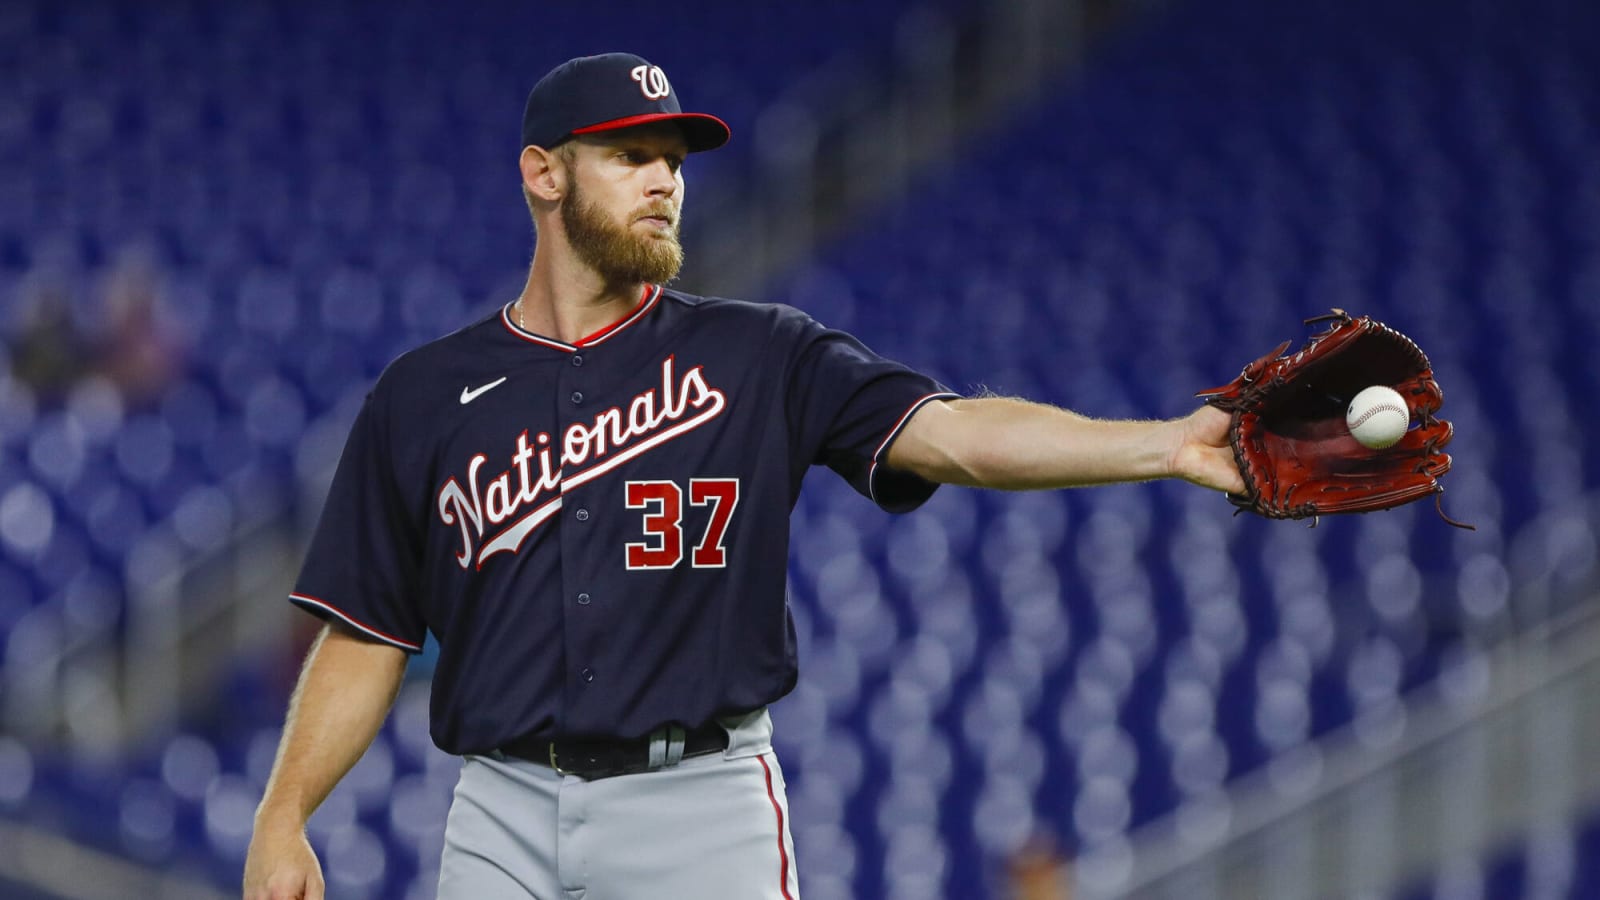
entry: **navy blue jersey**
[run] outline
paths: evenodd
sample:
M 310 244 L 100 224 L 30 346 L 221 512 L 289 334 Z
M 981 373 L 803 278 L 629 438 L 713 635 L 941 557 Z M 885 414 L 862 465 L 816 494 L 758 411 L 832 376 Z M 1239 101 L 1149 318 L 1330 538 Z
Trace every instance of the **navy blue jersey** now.
M 430 630 L 441 644 L 432 690 L 432 736 L 442 750 L 481 753 L 515 738 L 639 737 L 669 722 L 695 727 L 719 715 L 754 709 L 783 697 L 796 682 L 795 636 L 785 597 L 789 517 L 808 467 L 825 463 L 887 511 L 907 511 L 930 497 L 935 485 L 882 464 L 888 447 L 915 408 L 949 394 L 933 381 L 786 306 L 697 297 L 651 287 L 629 316 L 573 345 L 518 329 L 506 310 L 400 357 L 380 377 L 354 424 L 291 601 L 325 618 L 338 619 L 373 639 L 416 652 Z

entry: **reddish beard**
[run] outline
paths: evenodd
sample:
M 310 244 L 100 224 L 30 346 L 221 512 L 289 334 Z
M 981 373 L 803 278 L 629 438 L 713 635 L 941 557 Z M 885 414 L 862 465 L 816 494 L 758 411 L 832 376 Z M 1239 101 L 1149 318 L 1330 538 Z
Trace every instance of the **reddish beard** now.
M 568 240 L 581 261 L 597 272 L 610 284 L 667 283 L 676 276 L 683 262 L 683 251 L 678 239 L 678 223 L 669 206 L 664 203 L 650 209 L 647 214 L 663 215 L 672 220 L 671 230 L 640 235 L 631 229 L 632 220 L 620 227 L 610 220 L 600 208 L 586 201 L 574 179 L 569 193 L 559 208 Z

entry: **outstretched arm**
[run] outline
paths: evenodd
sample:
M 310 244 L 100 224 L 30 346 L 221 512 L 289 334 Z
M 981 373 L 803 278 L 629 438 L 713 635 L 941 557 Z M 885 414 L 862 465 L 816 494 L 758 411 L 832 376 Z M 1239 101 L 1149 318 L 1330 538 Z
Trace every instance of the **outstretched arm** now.
M 889 450 L 887 464 L 935 482 L 1014 490 L 1062 488 L 1173 477 L 1220 491 L 1243 492 L 1245 488 L 1228 442 L 1229 414 L 1205 405 L 1184 418 L 1160 421 L 1108 421 L 1091 419 L 1064 409 L 1013 398 L 988 397 L 928 403 L 917 411 Z
M 244 900 L 322 900 L 324 881 L 304 829 L 311 815 L 370 745 L 387 715 L 404 676 L 407 654 L 398 648 L 366 640 L 338 627 L 326 625 L 310 651 L 291 702 L 274 766 L 256 820 L 244 872 Z

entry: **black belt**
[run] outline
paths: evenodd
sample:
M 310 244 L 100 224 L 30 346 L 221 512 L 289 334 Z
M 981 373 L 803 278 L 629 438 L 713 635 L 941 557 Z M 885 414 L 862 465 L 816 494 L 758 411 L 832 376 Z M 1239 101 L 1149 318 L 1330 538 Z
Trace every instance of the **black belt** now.
M 691 730 L 674 727 L 659 729 L 647 737 L 631 740 L 572 740 L 552 741 L 520 737 L 498 749 L 503 754 L 550 767 L 562 774 L 576 775 L 586 780 L 650 771 L 668 764 L 668 744 L 677 738 L 682 740 L 681 758 L 724 750 L 728 745 L 728 732 L 715 721 Z M 651 746 L 657 741 L 658 759 L 652 761 Z

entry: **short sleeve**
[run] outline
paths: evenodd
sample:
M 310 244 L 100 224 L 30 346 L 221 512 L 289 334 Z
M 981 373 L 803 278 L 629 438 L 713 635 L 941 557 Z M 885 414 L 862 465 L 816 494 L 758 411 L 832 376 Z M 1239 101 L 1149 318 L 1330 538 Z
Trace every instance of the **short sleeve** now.
M 415 653 L 422 650 L 426 628 L 414 598 L 420 555 L 420 529 L 408 518 L 396 481 L 376 394 L 369 394 L 353 425 L 290 602 L 326 620 L 338 620 L 371 639 Z
M 804 322 L 789 376 L 787 400 L 791 430 L 810 463 L 827 465 L 847 480 L 856 490 L 889 512 L 905 512 L 917 508 L 933 494 L 937 485 L 911 473 L 890 469 L 884 461 L 890 447 L 914 412 L 928 402 L 959 397 L 935 381 L 899 363 L 880 357 L 850 334 L 825 328 L 808 317 Z

